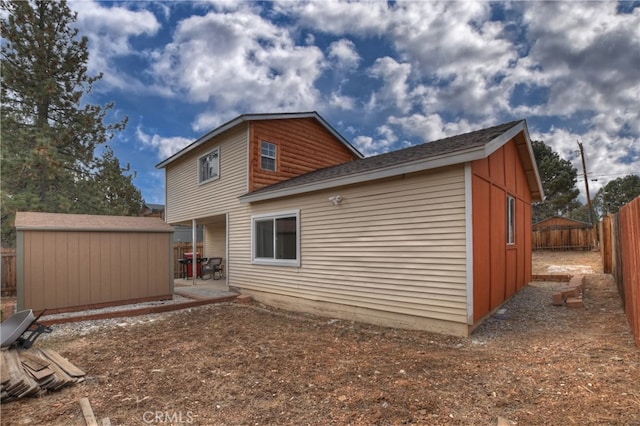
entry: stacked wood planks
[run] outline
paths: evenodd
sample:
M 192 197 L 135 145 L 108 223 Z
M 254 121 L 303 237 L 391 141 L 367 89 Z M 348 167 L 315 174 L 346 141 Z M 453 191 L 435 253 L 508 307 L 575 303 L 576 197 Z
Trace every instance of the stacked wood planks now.
M 2 403 L 11 401 L 19 398 L 33 396 L 40 396 L 48 392 L 83 381 L 85 373 L 55 351 L 49 349 L 27 350 L 11 348 L 1 351 L 1 377 L 0 398 Z

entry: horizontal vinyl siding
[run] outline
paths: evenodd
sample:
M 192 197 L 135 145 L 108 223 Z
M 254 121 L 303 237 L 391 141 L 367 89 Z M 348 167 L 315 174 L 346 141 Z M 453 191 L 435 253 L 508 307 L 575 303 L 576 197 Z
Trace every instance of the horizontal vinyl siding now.
M 247 192 L 247 153 L 248 147 L 246 126 L 241 126 L 215 138 L 208 143 L 166 168 L 167 180 L 167 214 L 166 221 L 173 224 L 182 222 L 190 224 L 191 220 L 219 215 L 238 207 L 238 197 Z M 198 181 L 198 158 L 216 147 L 220 147 L 220 179 L 200 185 Z
M 231 232 L 232 285 L 245 289 L 313 300 L 455 322 L 466 324 L 466 272 L 464 170 L 462 166 L 304 195 L 288 199 L 248 205 L 230 221 Z M 300 208 L 301 228 L 301 267 L 266 266 L 250 264 L 250 215 Z M 328 197 L 339 193 L 344 200 L 337 206 L 332 205 Z

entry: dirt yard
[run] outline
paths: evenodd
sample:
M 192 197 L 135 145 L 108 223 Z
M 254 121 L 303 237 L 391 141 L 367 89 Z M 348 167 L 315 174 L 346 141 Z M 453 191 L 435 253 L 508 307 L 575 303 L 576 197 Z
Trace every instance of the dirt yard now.
M 2 425 L 84 425 L 79 399 L 87 396 L 98 420 L 108 417 L 112 425 L 177 424 L 220 425 L 361 425 L 440 424 L 495 425 L 500 420 L 504 424 L 533 425 L 603 424 L 640 425 L 640 351 L 634 344 L 615 286 L 609 276 L 593 274 L 587 276 L 584 309 L 551 306 L 551 293 L 563 284 L 538 281 L 525 288 L 467 339 L 413 331 L 405 331 L 276 310 L 256 304 L 244 305 L 229 303 L 140 318 L 132 322 L 79 330 L 36 342 L 55 349 L 89 374 L 85 382 L 36 399 L 25 399 L 2 405 Z M 590 265 L 597 273 L 597 253 L 584 252 L 579 255 L 537 253 L 534 274 L 569 261 L 574 265 Z

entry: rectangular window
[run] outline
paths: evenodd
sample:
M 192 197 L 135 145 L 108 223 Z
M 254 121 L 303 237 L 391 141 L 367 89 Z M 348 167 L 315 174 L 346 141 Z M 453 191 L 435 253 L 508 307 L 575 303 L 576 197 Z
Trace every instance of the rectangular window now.
M 507 196 L 507 244 L 512 245 L 516 242 L 515 238 L 516 226 L 516 214 L 515 210 L 516 202 L 515 198 L 511 196 Z
M 300 266 L 299 210 L 265 215 L 252 216 L 252 263 L 261 264 L 295 266 Z
M 219 148 L 216 148 L 203 156 L 199 158 L 198 164 L 199 172 L 199 182 L 200 184 L 208 182 L 219 178 Z
M 277 145 L 265 141 L 261 141 L 261 168 L 265 170 L 273 171 L 277 171 Z

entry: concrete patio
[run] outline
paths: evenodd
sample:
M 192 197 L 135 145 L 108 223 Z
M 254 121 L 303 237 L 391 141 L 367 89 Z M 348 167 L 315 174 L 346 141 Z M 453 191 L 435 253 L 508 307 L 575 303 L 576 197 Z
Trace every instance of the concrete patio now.
M 226 283 L 226 279 L 224 278 L 218 280 L 197 278 L 195 281 L 192 279 L 174 279 L 174 294 L 192 299 L 199 300 L 231 296 L 237 296 L 238 293 L 229 288 Z

